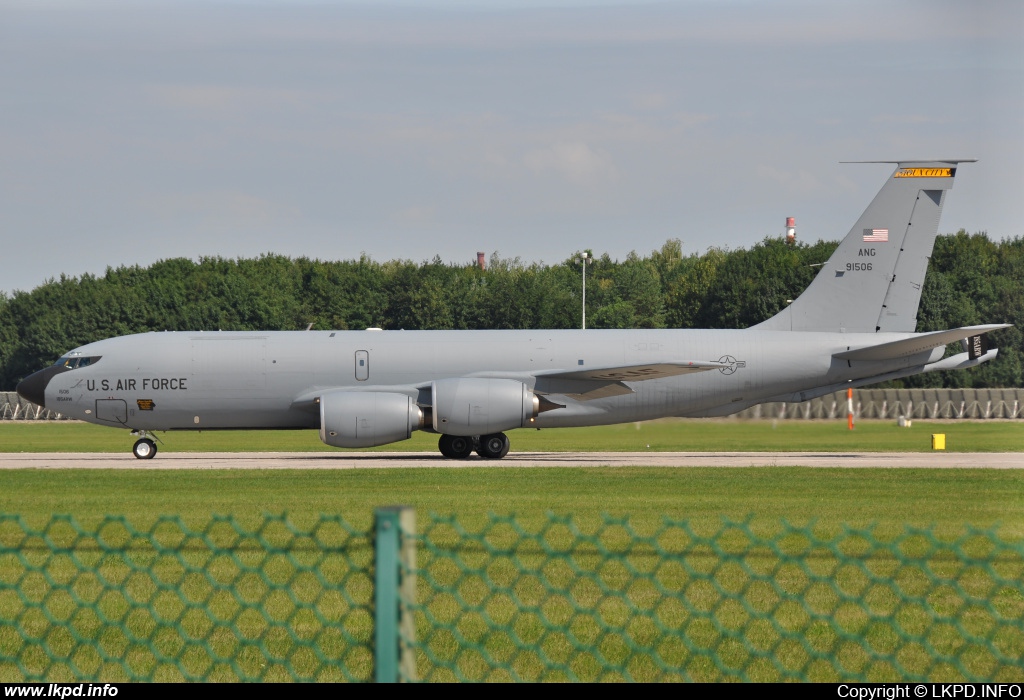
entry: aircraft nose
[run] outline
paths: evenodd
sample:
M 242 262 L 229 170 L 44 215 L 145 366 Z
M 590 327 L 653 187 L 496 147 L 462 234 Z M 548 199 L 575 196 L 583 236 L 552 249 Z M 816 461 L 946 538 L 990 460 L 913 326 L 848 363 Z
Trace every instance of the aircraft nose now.
M 51 378 L 55 375 L 65 370 L 63 366 L 51 366 L 32 374 L 27 377 L 16 386 L 16 392 L 23 398 L 33 403 L 45 408 L 45 390 Z

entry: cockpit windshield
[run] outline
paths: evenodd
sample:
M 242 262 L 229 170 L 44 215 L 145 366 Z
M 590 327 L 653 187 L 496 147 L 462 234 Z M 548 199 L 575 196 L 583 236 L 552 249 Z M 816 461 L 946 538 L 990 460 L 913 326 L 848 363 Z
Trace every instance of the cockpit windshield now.
M 75 369 L 88 366 L 97 362 L 101 359 L 101 356 L 84 356 L 74 354 L 62 357 L 55 362 L 55 366 L 60 366 L 69 369 Z

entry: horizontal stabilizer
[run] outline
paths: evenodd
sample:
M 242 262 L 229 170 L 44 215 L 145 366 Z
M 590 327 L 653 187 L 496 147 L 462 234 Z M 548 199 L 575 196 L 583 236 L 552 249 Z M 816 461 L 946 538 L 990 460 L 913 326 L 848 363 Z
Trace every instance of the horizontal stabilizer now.
M 891 360 L 918 354 L 945 345 L 1009 327 L 1013 324 L 988 324 L 920 334 L 904 339 L 836 353 L 832 356 L 841 360 Z
M 798 392 L 778 395 L 761 401 L 761 403 L 774 402 L 801 402 L 806 401 L 839 391 L 854 388 L 900 379 L 918 374 L 939 371 L 959 370 L 971 368 L 995 359 L 998 355 L 998 349 L 988 349 L 981 357 L 972 358 L 965 352 L 926 365 L 907 368 L 869 377 L 864 377 L 856 380 L 836 383 Z
M 979 356 L 974 356 L 967 352 L 957 354 L 926 366 L 925 372 L 967 369 L 976 366 L 993 359 L 998 356 L 998 349 L 993 348 L 988 350 L 983 354 Z
M 658 363 L 652 364 L 597 368 L 584 370 L 564 371 L 559 371 L 538 375 L 550 379 L 582 380 L 591 381 L 616 382 L 629 381 L 643 381 L 714 369 L 721 369 L 724 365 L 717 362 L 704 362 L 694 361 L 682 363 Z

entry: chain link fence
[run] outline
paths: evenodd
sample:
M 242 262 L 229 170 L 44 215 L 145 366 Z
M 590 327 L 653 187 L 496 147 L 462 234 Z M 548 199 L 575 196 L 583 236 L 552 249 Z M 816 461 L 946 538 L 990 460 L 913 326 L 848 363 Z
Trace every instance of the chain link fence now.
M 1021 680 L 1024 676 L 1024 547 L 1003 542 L 991 532 L 973 531 L 949 541 L 928 530 L 908 529 L 894 537 L 881 538 L 871 529 L 844 529 L 829 535 L 782 523 L 763 533 L 749 522 L 725 523 L 711 532 L 668 520 L 651 533 L 638 533 L 627 520 L 610 519 L 585 531 L 570 518 L 551 517 L 537 529 L 525 529 L 516 518 L 493 518 L 479 530 L 467 531 L 456 518 L 432 520 L 417 540 L 418 569 L 417 644 L 421 654 L 420 677 L 429 680 L 620 681 L 778 681 Z
M 107 517 L 94 527 L 84 527 L 70 518 L 57 516 L 36 528 L 19 518 L 0 515 L 0 682 L 27 680 L 61 682 L 77 680 L 126 681 L 198 681 L 258 680 L 369 681 L 373 666 L 373 533 L 355 531 L 339 518 L 324 516 L 310 527 L 298 528 L 285 518 L 269 516 L 250 526 L 231 518 L 214 518 L 196 529 L 175 518 L 162 518 L 146 528 L 137 528 L 119 517 Z
M 994 531 L 969 529 L 951 538 L 927 528 L 884 533 L 875 530 L 724 521 L 714 526 L 667 520 L 647 529 L 610 516 L 585 527 L 571 517 L 487 517 L 468 527 L 460 517 L 429 516 L 417 528 L 411 509 L 379 509 L 372 529 L 353 528 L 340 517 L 323 516 L 305 527 L 271 515 L 255 523 L 222 516 L 196 526 L 168 517 L 141 528 L 109 515 L 88 528 L 65 516 L 35 526 L 16 516 L 0 516 L 0 681 L 225 680 L 618 681 L 1023 681 L 1024 668 L 1024 543 L 1006 540 Z

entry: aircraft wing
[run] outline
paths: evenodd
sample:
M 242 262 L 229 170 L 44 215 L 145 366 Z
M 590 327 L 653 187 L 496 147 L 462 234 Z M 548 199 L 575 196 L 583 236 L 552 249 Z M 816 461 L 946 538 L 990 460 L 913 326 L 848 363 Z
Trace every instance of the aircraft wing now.
M 643 381 L 722 368 L 730 365 L 717 362 L 696 361 L 673 363 L 657 363 L 594 368 L 568 371 L 559 370 L 537 374 L 536 388 L 537 392 L 562 394 L 581 401 L 586 401 L 632 393 L 632 389 L 623 382 Z
M 904 339 L 836 353 L 832 356 L 841 360 L 888 360 L 913 355 L 951 343 L 1009 327 L 1013 324 L 989 324 L 920 334 Z
M 644 381 L 689 373 L 731 367 L 730 363 L 694 361 L 675 363 L 655 363 L 638 365 L 610 366 L 571 371 L 555 370 L 537 373 L 535 389 L 539 394 L 559 394 L 583 401 L 634 393 L 624 382 Z M 344 391 L 405 393 L 416 399 L 422 390 L 429 389 L 428 385 L 374 385 L 363 387 L 345 387 Z M 335 390 L 340 387 L 322 386 L 305 390 L 293 400 L 293 406 L 312 410 L 316 405 L 317 398 L 327 391 Z M 522 380 L 525 373 L 483 372 L 470 376 L 503 377 Z
M 602 381 L 606 382 L 639 381 L 663 378 L 692 372 L 707 371 L 713 369 L 721 369 L 724 365 L 718 362 L 708 362 L 693 361 L 680 363 L 656 363 L 650 364 L 595 368 L 583 370 L 561 371 L 539 374 L 538 377 L 561 379 Z

